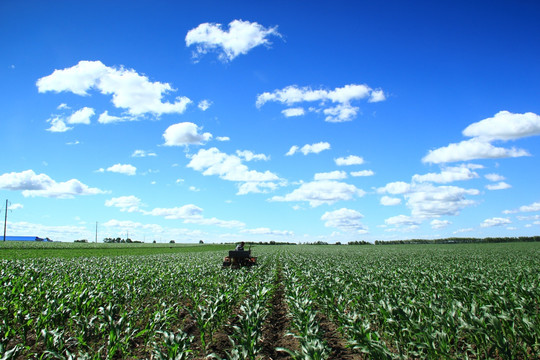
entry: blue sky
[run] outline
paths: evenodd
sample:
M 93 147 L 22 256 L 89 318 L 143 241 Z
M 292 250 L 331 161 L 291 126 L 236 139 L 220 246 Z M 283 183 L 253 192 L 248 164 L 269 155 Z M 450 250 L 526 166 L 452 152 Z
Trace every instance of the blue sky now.
M 0 139 L 3 154 L 0 164 L 0 198 L 9 200 L 8 234 L 45 236 L 62 241 L 94 237 L 97 221 L 99 238 L 124 236 L 143 241 L 212 242 L 248 241 L 337 242 L 452 237 L 523 236 L 538 235 L 540 227 L 540 46 L 540 5 L 535 1 L 294 2 L 148 1 L 39 2 L 6 0 L 0 4 Z

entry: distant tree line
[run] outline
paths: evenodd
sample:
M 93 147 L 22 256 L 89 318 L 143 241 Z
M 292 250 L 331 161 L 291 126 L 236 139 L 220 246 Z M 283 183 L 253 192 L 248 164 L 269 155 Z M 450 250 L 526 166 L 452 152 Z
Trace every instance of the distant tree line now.
M 142 243 L 144 242 L 140 241 L 133 240 L 129 238 L 125 239 L 119 237 L 117 238 L 104 238 L 103 241 L 105 243 Z
M 469 238 L 455 237 L 429 240 L 427 239 L 394 240 L 390 241 L 384 241 L 376 240 L 374 245 L 387 245 L 410 244 L 451 244 L 474 243 L 501 243 L 524 242 L 540 242 L 540 236 L 531 236 L 529 237 L 498 237 L 476 238 Z

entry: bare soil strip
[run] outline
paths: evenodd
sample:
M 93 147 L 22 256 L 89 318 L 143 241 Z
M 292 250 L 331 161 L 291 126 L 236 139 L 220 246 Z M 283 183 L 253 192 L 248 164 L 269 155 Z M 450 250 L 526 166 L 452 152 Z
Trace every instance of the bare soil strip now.
M 319 325 L 321 329 L 324 334 L 324 340 L 328 346 L 332 350 L 328 359 L 354 360 L 359 360 L 364 359 L 361 354 L 356 353 L 351 349 L 346 346 L 347 342 L 346 341 L 339 332 L 335 324 L 331 321 L 323 314 L 319 313 L 318 316 Z
M 297 339 L 287 333 L 290 328 L 290 320 L 287 315 L 288 309 L 284 296 L 284 288 L 282 282 L 282 274 L 280 268 L 278 274 L 276 281 L 276 290 L 271 300 L 270 314 L 266 320 L 262 330 L 262 350 L 260 353 L 261 359 L 274 360 L 278 359 L 282 360 L 287 359 L 291 359 L 290 355 L 284 352 L 279 352 L 275 350 L 278 347 L 287 348 L 293 350 L 299 350 L 299 344 Z

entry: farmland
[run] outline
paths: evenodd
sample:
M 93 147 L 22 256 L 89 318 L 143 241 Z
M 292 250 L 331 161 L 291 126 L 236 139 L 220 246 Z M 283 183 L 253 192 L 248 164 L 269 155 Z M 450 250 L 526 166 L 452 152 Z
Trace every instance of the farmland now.
M 3 245 L 0 263 L 0 352 L 2 359 L 274 359 L 395 359 L 426 358 L 527 359 L 540 357 L 540 244 L 536 243 L 494 244 L 369 246 L 259 246 L 254 249 L 261 265 L 251 269 L 221 269 L 221 261 L 228 248 L 220 246 L 99 246 L 92 244 L 54 244 L 45 257 L 39 245 Z

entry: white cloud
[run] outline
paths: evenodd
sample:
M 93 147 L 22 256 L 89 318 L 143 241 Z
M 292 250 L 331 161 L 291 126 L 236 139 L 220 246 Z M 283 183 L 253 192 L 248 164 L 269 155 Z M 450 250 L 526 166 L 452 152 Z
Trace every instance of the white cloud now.
M 502 190 L 506 189 L 511 188 L 511 185 L 507 184 L 509 183 L 503 182 L 502 181 L 495 184 L 490 184 L 486 185 L 486 188 L 489 190 Z
M 305 201 L 309 202 L 310 206 L 315 207 L 325 204 L 332 204 L 338 201 L 344 201 L 353 199 L 356 196 L 361 197 L 365 195 L 364 191 L 352 185 L 341 182 L 326 180 L 322 181 L 316 181 L 302 184 L 292 192 L 284 196 L 275 196 L 269 200 L 273 201 L 288 202 L 296 201 L 301 202 Z
M 71 115 L 66 121 L 70 124 L 90 124 L 90 119 L 95 113 L 94 109 L 87 107 L 83 107 Z
M 153 157 L 157 156 L 157 154 L 153 152 L 149 152 L 144 150 L 135 150 L 132 154 L 131 156 L 134 157 Z
M 212 105 L 212 102 L 210 100 L 206 100 L 206 99 L 199 102 L 198 107 L 200 110 L 205 111 Z
M 442 163 L 462 161 L 467 161 L 477 159 L 492 159 L 514 157 L 528 156 L 530 155 L 526 150 L 513 148 L 504 148 L 494 146 L 488 142 L 475 138 L 473 138 L 459 143 L 452 143 L 447 146 L 432 150 L 422 159 L 422 162 L 427 163 Z
M 106 171 L 116 173 L 132 176 L 136 174 L 136 167 L 133 166 L 129 164 L 115 164 L 106 169 Z M 100 172 L 103 172 L 103 169 L 100 169 Z
M 237 150 L 236 153 L 239 157 L 244 159 L 247 161 L 257 160 L 255 161 L 261 160 L 266 161 L 270 160 L 270 157 L 264 154 L 255 154 L 252 152 L 248 150 L 243 151 Z
M 276 27 L 266 28 L 256 22 L 252 22 L 239 20 L 233 20 L 229 25 L 229 31 L 222 30 L 222 25 L 214 23 L 203 23 L 188 32 L 185 39 L 187 46 L 197 45 L 193 55 L 195 59 L 211 51 L 217 51 L 220 60 L 225 61 L 231 61 L 239 55 L 246 54 L 252 49 L 261 45 L 270 45 L 269 36 L 281 36 L 278 32 Z
M 362 214 L 355 210 L 344 208 L 330 212 L 326 212 L 322 215 L 321 220 L 325 221 L 325 226 L 328 227 L 338 228 L 342 231 L 349 232 L 356 232 L 365 233 L 366 231 L 365 226 L 361 223 L 361 219 L 364 217 Z
M 393 206 L 398 205 L 401 203 L 401 199 L 399 198 L 395 198 L 387 196 L 383 196 L 380 200 L 380 204 L 384 206 Z
M 361 170 L 363 171 L 350 172 L 350 175 L 354 177 L 360 177 L 373 176 L 375 173 L 371 170 Z
M 281 181 L 278 176 L 269 171 L 262 172 L 251 170 L 243 163 L 240 157 L 233 155 L 229 155 L 220 151 L 216 147 L 208 149 L 202 149 L 196 154 L 191 156 L 190 161 L 186 166 L 200 172 L 205 176 L 216 175 L 225 180 L 243 183 L 253 183 L 249 185 L 240 184 L 241 188 L 240 194 L 245 194 L 249 192 L 261 192 L 261 188 L 271 188 L 275 187 L 274 181 Z
M 46 121 L 52 125 L 47 129 L 45 130 L 52 132 L 65 132 L 72 129 L 72 127 L 68 127 L 66 124 L 65 119 L 57 115 L 55 115 Z
M 495 217 L 493 218 L 487 219 L 483 221 L 480 225 L 482 227 L 491 227 L 507 225 L 511 223 L 510 219 L 506 218 Z
M 354 155 L 350 155 L 346 157 L 342 157 L 335 159 L 334 160 L 337 166 L 343 166 L 360 165 L 364 163 L 364 159 L 361 157 Z
M 165 146 L 176 146 L 197 145 L 201 145 L 203 144 L 212 138 L 212 134 L 208 133 L 199 133 L 200 128 L 195 124 L 190 122 L 184 122 L 171 125 L 166 130 L 163 135 L 165 142 Z
M 115 207 L 120 208 L 120 211 L 125 212 L 130 212 L 128 213 L 136 212 L 140 211 L 141 200 L 135 196 L 132 195 L 128 196 L 124 196 L 113 198 L 105 201 L 105 206 L 110 207 Z
M 447 220 L 443 220 L 433 219 L 430 224 L 433 229 L 439 229 L 444 228 L 450 225 L 451 223 L 451 222 Z
M 11 204 L 8 206 L 8 210 L 16 210 L 24 208 L 25 207 L 21 204 L 17 203 L 13 204 Z
M 505 177 L 498 174 L 492 173 L 488 174 L 486 174 L 485 177 L 487 179 L 490 181 L 494 182 L 501 181 L 505 180 Z
M 540 116 L 531 112 L 520 114 L 516 114 L 505 111 L 501 111 L 491 117 L 472 124 L 463 130 L 463 135 L 471 137 L 478 137 L 490 140 L 511 140 L 529 136 L 540 135 Z
M 299 151 L 306 155 L 313 153 L 317 154 L 325 150 L 329 150 L 331 147 L 329 143 L 327 142 L 318 142 L 320 143 L 308 144 L 305 145 L 301 148 L 295 145 L 294 144 L 286 154 L 286 156 L 289 156 L 294 154 Z
M 282 109 L 282 114 L 287 117 L 292 117 L 301 116 L 305 114 L 305 110 L 301 107 L 297 107 L 295 108 L 290 108 L 283 110 Z
M 221 136 L 223 137 L 216 137 L 216 140 L 221 142 L 230 141 L 230 138 L 225 136 Z
M 377 193 L 381 193 L 379 194 L 385 193 L 394 194 L 392 195 L 404 194 L 410 191 L 411 187 L 411 185 L 407 183 L 398 181 L 399 182 L 395 182 L 389 183 L 384 187 L 380 188 L 377 189 Z
M 476 202 L 466 198 L 466 195 L 477 195 L 481 192 L 475 189 L 465 189 L 453 186 L 434 186 L 430 184 L 425 184 L 416 187 L 404 195 L 407 201 L 407 205 L 411 210 L 411 214 L 416 218 L 426 218 L 443 216 L 448 215 L 457 215 L 464 208 L 476 204 Z
M 533 212 L 540 211 L 540 202 L 535 202 L 529 205 L 524 205 L 518 208 L 520 209 L 516 210 L 508 210 L 504 212 L 507 213 L 525 212 Z
M 472 171 L 466 166 L 461 166 L 457 167 L 447 167 L 442 169 L 441 173 L 430 173 L 423 175 L 414 175 L 412 180 L 416 182 L 424 182 L 447 183 L 457 181 L 470 180 L 474 178 L 478 178 L 478 174 Z
M 326 121 L 331 122 L 338 122 L 349 121 L 356 117 L 360 108 L 350 105 L 351 101 L 369 98 L 369 102 L 377 102 L 385 100 L 384 92 L 380 89 L 374 90 L 363 84 L 350 84 L 343 87 L 332 90 L 324 90 L 322 89 L 314 90 L 308 87 L 289 86 L 280 90 L 276 90 L 273 92 L 265 92 L 257 96 L 256 106 L 259 107 L 270 101 L 277 102 L 290 106 L 302 102 L 319 102 L 319 108 L 313 109 L 316 112 L 322 111 L 326 116 Z M 282 111 L 287 117 L 289 113 L 295 114 L 299 113 L 299 110 L 290 113 L 291 108 Z M 336 106 L 328 106 L 328 102 L 336 104 Z
M 135 116 L 146 114 L 153 114 L 157 116 L 169 113 L 183 113 L 191 100 L 186 97 L 177 97 L 174 103 L 168 102 L 162 102 L 163 96 L 168 93 L 174 91 L 169 84 L 149 81 L 148 77 L 139 74 L 132 69 L 106 67 L 101 61 L 80 61 L 77 65 L 60 70 L 56 70 L 50 75 L 41 78 L 35 83 L 40 93 L 51 91 L 57 92 L 68 91 L 78 95 L 87 96 L 90 89 L 95 89 L 106 95 L 112 95 L 112 102 L 116 108 L 126 109 L 130 115 Z
M 128 121 L 132 121 L 137 120 L 137 117 L 131 116 L 120 116 L 122 117 L 109 115 L 108 111 L 104 111 L 98 118 L 98 122 L 104 124 L 114 123 Z
M 45 174 L 37 174 L 32 170 L 27 170 L 18 173 L 13 172 L 0 175 L 0 189 L 18 191 L 22 191 L 22 195 L 26 197 L 40 197 L 63 198 L 72 198 L 78 195 L 97 195 L 105 192 L 97 188 L 91 188 L 77 180 L 73 179 L 63 182 L 57 182 Z
M 318 173 L 314 175 L 314 180 L 339 180 L 347 178 L 347 173 L 343 171 L 331 171 L 333 172 Z

